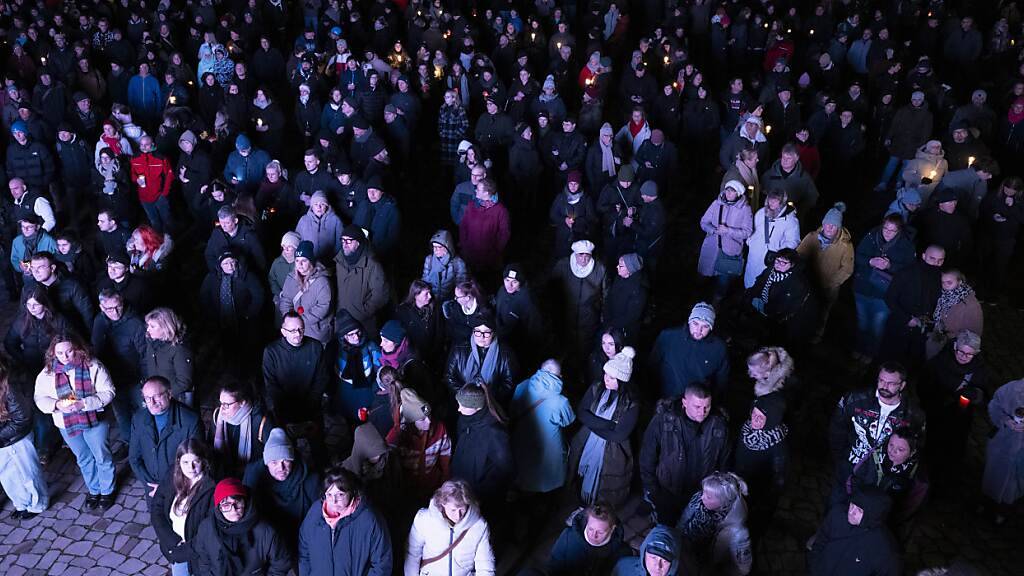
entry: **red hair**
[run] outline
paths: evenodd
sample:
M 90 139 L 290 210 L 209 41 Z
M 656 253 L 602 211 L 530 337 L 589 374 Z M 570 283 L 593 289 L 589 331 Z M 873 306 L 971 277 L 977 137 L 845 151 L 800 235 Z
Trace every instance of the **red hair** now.
M 144 247 L 146 253 L 151 255 L 155 253 L 158 248 L 162 245 L 164 240 L 163 236 L 150 226 L 146 225 L 141 225 L 135 230 Z

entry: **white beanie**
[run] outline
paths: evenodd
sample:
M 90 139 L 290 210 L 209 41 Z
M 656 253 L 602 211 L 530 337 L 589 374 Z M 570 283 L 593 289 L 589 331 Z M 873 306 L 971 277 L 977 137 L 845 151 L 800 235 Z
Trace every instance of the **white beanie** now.
M 301 236 L 295 232 L 289 231 L 284 234 L 279 245 L 284 246 L 290 246 L 297 249 L 301 241 Z
M 603 369 L 605 373 L 623 382 L 628 382 L 631 378 L 633 366 L 633 359 L 635 356 L 635 350 L 629 346 L 625 346 L 622 350 L 604 364 Z
M 709 326 L 709 328 L 713 328 L 716 320 L 716 312 L 712 305 L 705 302 L 699 302 L 694 305 L 688 319 L 688 322 L 693 322 L 695 321 L 703 323 Z
M 270 432 L 268 439 L 264 447 L 263 458 L 265 464 L 269 465 L 269 462 L 283 460 L 295 460 L 295 454 L 294 449 L 284 430 L 280 428 L 273 428 Z
M 723 192 L 727 188 L 731 188 L 738 192 L 736 193 L 742 194 L 745 192 L 746 188 L 743 183 L 738 180 L 730 180 L 723 185 L 722 188 Z
M 579 240 L 571 244 L 571 249 L 574 254 L 579 254 L 583 253 L 588 254 L 592 254 L 594 250 L 595 246 L 592 241 L 586 240 Z

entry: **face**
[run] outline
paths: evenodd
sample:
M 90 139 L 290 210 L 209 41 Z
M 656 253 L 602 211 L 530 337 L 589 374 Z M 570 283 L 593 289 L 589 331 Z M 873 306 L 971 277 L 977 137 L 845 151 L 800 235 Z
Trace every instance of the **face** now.
M 577 265 L 582 268 L 587 266 L 591 263 L 592 259 L 592 255 L 585 253 L 580 253 L 575 255 Z
M 923 259 L 929 266 L 940 267 L 944 264 L 945 254 L 944 250 L 935 248 L 927 248 L 922 257 Z
M 899 226 L 890 222 L 883 223 L 883 225 L 881 233 L 883 238 L 886 242 L 890 242 L 899 234 L 900 230 Z
M 282 323 L 281 330 L 281 334 L 290 345 L 294 346 L 298 346 L 302 343 L 304 336 L 304 326 L 302 321 L 297 318 L 285 318 Z
M 930 141 L 926 146 L 926 151 L 930 154 L 936 155 L 942 153 L 942 147 L 940 142 L 934 141 Z
M 622 278 L 628 278 L 630 275 L 629 271 L 622 257 L 618 261 L 616 268 L 617 274 Z
M 30 238 L 34 236 L 38 230 L 39 226 L 33 223 L 25 222 L 20 222 L 20 227 L 23 237 Z
M 605 373 L 603 375 L 603 383 L 606 389 L 611 390 L 619 390 L 619 381 L 615 377 Z
M 702 491 L 701 500 L 705 508 L 712 511 L 719 509 L 723 504 L 720 498 L 709 490 L 705 489 Z
M 970 346 L 966 345 L 956 344 L 954 347 L 954 354 L 955 358 L 959 364 L 964 365 L 970 363 L 978 353 L 978 350 Z
M 201 459 L 194 454 L 188 453 L 182 455 L 179 461 L 179 466 L 184 476 L 193 481 L 201 477 L 203 473 L 203 465 Z
M 838 226 L 834 224 L 829 223 L 827 224 L 823 224 L 822 229 L 824 236 L 830 239 L 835 239 L 838 234 L 839 230 Z
M 306 169 L 311 172 L 317 169 L 319 162 L 316 156 L 310 155 L 305 155 L 303 161 Z
M 799 157 L 797 154 L 785 153 L 780 156 L 780 163 L 783 169 L 788 172 L 792 170 L 795 166 L 799 159 Z
M 597 518 L 589 517 L 585 526 L 585 535 L 588 542 L 592 544 L 603 544 L 609 539 L 614 529 L 614 524 Z
M 667 576 L 670 570 L 671 566 L 670 562 L 654 554 L 647 552 L 644 556 L 644 565 L 647 571 L 650 576 Z
M 789 259 L 781 257 L 777 257 L 774 262 L 773 269 L 778 272 L 783 273 L 788 272 L 792 267 L 792 263 Z
M 40 283 L 45 283 L 49 281 L 55 272 L 55 265 L 51 264 L 46 260 L 33 260 L 30 265 L 31 274 L 36 281 Z
M 712 398 L 699 398 L 692 394 L 685 394 L 682 399 L 682 404 L 685 412 L 688 417 L 695 422 L 699 423 L 704 421 L 710 413 Z
M 443 505 L 443 511 L 446 518 L 453 524 L 456 524 L 465 516 L 468 511 L 468 507 L 464 504 L 460 503 L 448 502 Z
M 236 271 L 237 267 L 237 261 L 233 258 L 224 258 L 220 263 L 220 267 L 223 273 L 228 275 L 232 274 Z
M 67 364 L 72 361 L 74 353 L 74 348 L 72 343 L 67 341 L 63 341 L 56 344 L 54 350 L 54 357 L 62 364 Z
M 170 405 L 170 396 L 169 392 L 162 384 L 150 382 L 144 385 L 142 391 L 143 399 L 147 409 L 150 414 L 157 415 L 166 412 Z
M 294 460 L 272 460 L 267 465 L 268 471 L 273 478 L 278 481 L 285 481 L 292 471 Z
M 473 339 L 476 346 L 483 348 L 489 347 L 492 343 L 494 339 L 494 333 L 492 329 L 486 326 L 481 325 L 473 329 Z
M 383 191 L 379 189 L 375 188 L 368 188 L 366 192 L 368 200 L 372 203 L 376 203 L 381 199 L 383 195 Z
M 507 277 L 503 279 L 503 283 L 506 290 L 509 294 L 514 294 L 519 291 L 521 285 L 519 281 L 515 279 Z
M 887 453 L 893 464 L 900 465 L 906 462 L 911 457 L 911 450 L 909 442 L 905 439 L 893 434 L 888 442 Z
M 228 217 L 219 218 L 218 221 L 222 230 L 229 234 L 233 234 L 236 232 L 238 225 L 238 221 L 237 217 L 232 216 Z
M 711 326 L 704 322 L 696 320 L 688 322 L 688 328 L 692 338 L 699 341 L 704 339 L 711 331 Z
M 235 497 L 223 499 L 218 506 L 225 519 L 229 522 L 236 522 L 240 520 L 245 513 L 246 503 L 244 499 Z
M 848 523 L 853 526 L 859 526 L 863 518 L 863 509 L 851 502 L 848 509 Z
M 765 204 L 769 211 L 776 212 L 780 209 L 782 203 L 782 199 L 774 196 L 770 196 L 772 197 L 768 197 Z
M 22 181 L 16 179 L 10 181 L 9 186 L 10 192 L 14 199 L 20 199 L 24 195 L 26 191 L 26 187 Z
M 334 514 L 339 514 L 346 509 L 352 504 L 352 498 L 346 493 L 340 491 L 336 486 L 332 485 L 325 493 L 324 497 L 325 505 L 329 513 Z
M 601 344 L 602 352 L 609 358 L 613 357 L 618 351 L 614 338 L 609 334 L 604 334 L 602 337 Z
M 361 338 L 361 329 L 357 328 L 344 334 L 343 338 L 348 344 L 353 345 L 359 345 Z
M 892 373 L 882 370 L 879 374 L 877 380 L 877 390 L 880 397 L 888 400 L 895 399 L 899 397 L 906 384 L 899 373 Z
M 960 280 L 958 276 L 953 274 L 945 273 L 941 275 L 941 282 L 942 290 L 946 291 L 950 291 L 955 289 L 960 285 Z
M 343 237 L 342 240 L 342 250 L 345 255 L 350 255 L 354 253 L 358 250 L 359 246 L 359 242 L 356 240 L 351 238 Z
M 767 422 L 767 417 L 762 411 L 757 408 L 753 408 L 751 412 L 751 428 L 755 430 L 759 430 L 763 429 Z
M 242 409 L 242 402 L 238 400 L 230 393 L 222 390 L 219 395 L 219 404 L 222 416 L 229 418 L 234 416 L 238 411 Z
M 34 317 L 38 319 L 42 318 L 45 312 L 45 307 L 36 300 L 32 298 L 26 299 L 26 310 Z
M 428 290 L 423 290 L 415 295 L 415 304 L 418 308 L 422 308 L 428 305 L 432 300 L 432 293 Z

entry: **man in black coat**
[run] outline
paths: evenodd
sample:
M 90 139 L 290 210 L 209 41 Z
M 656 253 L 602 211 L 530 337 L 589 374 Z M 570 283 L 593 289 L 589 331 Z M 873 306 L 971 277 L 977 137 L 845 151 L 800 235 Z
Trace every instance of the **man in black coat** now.
M 146 325 L 142 319 L 125 301 L 121 294 L 109 289 L 103 289 L 99 296 L 100 313 L 96 317 L 92 326 L 91 341 L 93 353 L 108 370 L 115 387 L 115 396 L 112 402 L 114 411 L 117 418 L 122 442 L 130 443 L 133 414 L 141 404 L 140 394 L 138 389 L 145 350 Z
M 921 216 L 919 227 L 919 243 L 924 246 L 935 245 L 944 249 L 945 256 L 944 265 L 955 267 L 963 266 L 968 263 L 967 257 L 972 254 L 972 245 L 973 237 L 970 224 L 965 216 L 957 211 L 958 203 L 957 190 L 951 187 L 940 187 L 934 192 L 933 199 L 936 205 Z
M 637 180 L 642 183 L 653 180 L 661 190 L 669 190 L 669 184 L 677 174 L 677 165 L 678 151 L 675 145 L 667 140 L 662 130 L 653 129 L 650 138 L 643 142 L 637 152 L 634 159 L 637 165 L 636 174 Z
M 280 535 L 296 535 L 303 520 L 313 504 L 321 495 L 320 475 L 308 466 L 296 452 L 291 441 L 283 428 L 273 428 L 265 445 L 262 461 L 253 461 L 246 468 L 242 482 L 250 488 L 252 497 L 261 512 Z M 297 550 L 297 538 L 285 537 L 285 541 L 294 554 Z
M 74 277 L 58 269 L 55 257 L 50 252 L 36 252 L 31 258 L 30 267 L 31 275 L 34 282 L 44 287 L 59 310 L 80 334 L 90 334 L 95 315 L 95 308 L 88 290 Z M 31 287 L 31 282 L 26 282 L 25 290 Z
M 295 193 L 307 208 L 313 194 L 318 191 L 322 191 L 330 197 L 334 196 L 334 190 L 336 186 L 336 182 L 328 172 L 320 166 L 321 160 L 314 149 L 307 149 L 304 154 L 303 161 L 305 169 L 296 176 L 294 182 Z
M 13 141 L 6 151 L 6 171 L 9 178 L 21 178 L 30 189 L 41 191 L 48 190 L 55 177 L 55 164 L 48 148 L 30 136 L 28 124 L 24 121 L 19 120 L 12 123 L 11 130 Z
M 582 170 L 583 164 L 586 154 L 586 143 L 584 137 L 576 131 L 576 118 L 568 117 L 562 121 L 562 133 L 554 135 L 552 148 L 549 152 L 551 156 L 551 163 L 557 171 L 560 177 L 560 183 L 564 181 L 569 171 L 576 170 Z
M 526 283 L 523 267 L 518 264 L 511 264 L 505 267 L 502 284 L 494 298 L 494 305 L 498 336 L 515 350 L 517 357 L 522 359 L 524 365 L 533 365 L 536 359 L 531 353 L 544 347 L 545 337 L 543 319 Z
M 515 388 L 518 363 L 513 352 L 495 334 L 496 323 L 493 318 L 483 318 L 473 321 L 472 332 L 467 341 L 455 342 L 449 355 L 444 379 L 453 395 L 465 386 L 480 380 L 487 385 L 493 398 L 505 407 L 510 399 Z
M 941 269 L 945 260 L 945 249 L 936 245 L 929 245 L 923 253 L 920 260 L 904 268 L 894 276 L 885 296 L 885 300 L 890 312 L 882 339 L 880 350 L 880 360 L 895 360 L 910 364 L 919 362 L 923 353 L 925 326 L 931 319 L 941 292 Z
M 106 274 L 96 282 L 96 289 L 101 292 L 108 290 L 117 294 L 123 301 L 126 306 L 141 315 L 148 313 L 154 305 L 154 295 L 148 280 L 130 272 L 130 258 L 123 249 L 106 258 Z
M 216 273 L 220 268 L 220 257 L 228 250 L 243 258 L 247 267 L 255 272 L 266 270 L 266 260 L 260 240 L 250 224 L 239 221 L 238 213 L 232 205 L 226 205 L 219 208 L 217 214 L 219 226 L 214 229 L 207 244 L 205 251 L 205 256 L 210 272 Z
M 498 420 L 492 412 L 491 400 L 484 388 L 474 383 L 469 383 L 459 389 L 455 396 L 458 404 L 458 440 L 452 455 L 450 469 L 452 477 L 465 480 L 479 499 L 483 513 L 491 526 L 500 518 L 506 495 L 514 476 L 514 466 L 508 432 L 503 423 Z
M 145 407 L 137 410 L 132 419 L 132 431 L 129 449 L 129 463 L 137 479 L 147 485 L 147 496 L 151 499 L 155 494 L 159 483 L 165 480 L 175 465 L 176 450 L 183 441 L 200 435 L 200 421 L 198 415 L 178 402 L 170 395 L 170 383 L 163 377 L 153 375 L 142 385 L 142 397 Z
M 81 223 L 83 215 L 80 208 L 91 193 L 89 189 L 93 167 L 93 155 L 79 136 L 67 123 L 62 123 L 58 128 L 57 132 L 58 140 L 56 144 L 56 149 L 60 166 L 61 178 L 63 186 L 63 195 L 57 198 L 58 209 L 64 216 L 64 221 L 72 225 Z
M 198 140 L 195 134 L 190 130 L 186 130 L 179 136 L 178 145 L 181 152 L 178 157 L 177 170 L 176 174 L 181 184 L 181 191 L 186 203 L 194 216 L 199 212 L 198 205 L 202 187 L 210 183 L 212 172 L 210 156 L 203 150 L 197 146 Z
M 476 140 L 482 148 L 486 156 L 490 158 L 504 158 L 504 151 L 512 141 L 513 131 L 513 123 L 510 117 L 500 111 L 499 103 L 494 96 L 489 96 L 485 99 L 486 113 L 481 115 L 477 120 L 474 132 Z
M 95 251 L 99 261 L 106 261 L 109 257 L 126 252 L 126 244 L 131 235 L 131 231 L 117 221 L 115 214 L 109 210 L 101 210 L 97 215 L 97 231 Z
M 640 451 L 640 469 L 644 498 L 653 507 L 659 523 L 673 526 L 692 495 L 699 490 L 704 477 L 717 470 L 724 470 L 731 453 L 727 422 L 721 414 L 712 412 L 712 397 L 710 391 L 699 383 L 688 386 L 682 398 L 668 398 L 660 401 L 644 435 Z
M 824 520 L 815 537 L 813 546 L 808 555 L 808 569 L 812 576 L 831 576 L 839 574 L 898 574 L 902 572 L 901 559 L 896 541 L 886 524 L 891 504 L 890 498 L 883 490 L 873 487 L 861 487 L 851 494 L 846 506 L 834 506 Z

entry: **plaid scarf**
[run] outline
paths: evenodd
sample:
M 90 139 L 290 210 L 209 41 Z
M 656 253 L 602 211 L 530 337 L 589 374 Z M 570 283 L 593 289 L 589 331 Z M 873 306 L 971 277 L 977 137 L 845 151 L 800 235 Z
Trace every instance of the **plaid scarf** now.
M 76 363 L 62 364 L 55 360 L 52 367 L 57 395 L 59 399 L 80 400 L 86 397 L 96 395 L 91 378 L 89 366 Z M 61 414 L 68 437 L 74 437 L 96 425 L 99 420 L 95 411 L 81 411 Z M 74 380 L 73 385 L 67 374 L 72 371 L 74 372 Z

